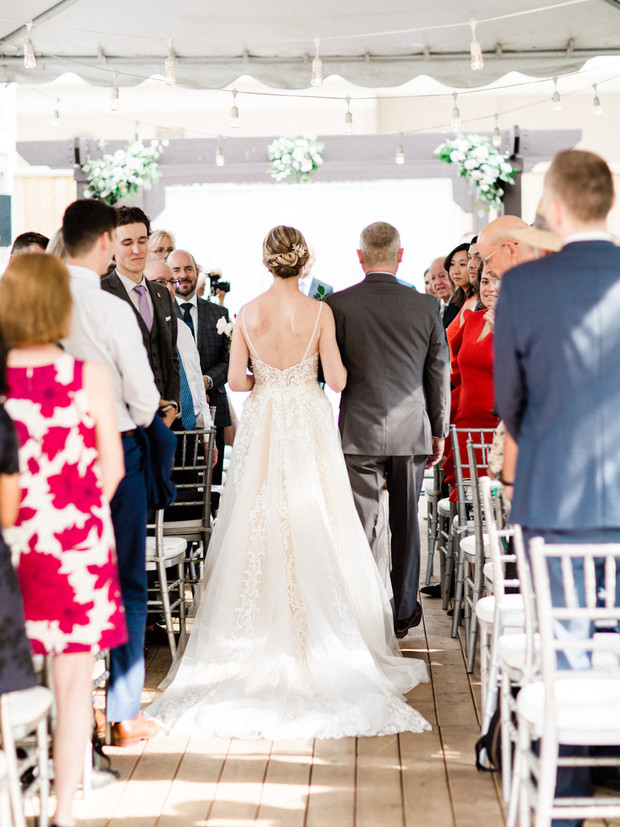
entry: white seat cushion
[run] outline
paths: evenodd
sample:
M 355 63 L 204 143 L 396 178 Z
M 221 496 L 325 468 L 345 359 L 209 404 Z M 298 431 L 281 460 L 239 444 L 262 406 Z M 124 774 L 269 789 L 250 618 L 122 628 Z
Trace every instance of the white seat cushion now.
M 445 498 L 438 501 L 438 511 L 439 515 L 445 517 L 449 517 L 451 512 L 451 504 L 449 498 Z
M 503 596 L 501 609 L 502 615 L 502 628 L 523 628 L 524 624 L 524 618 L 523 599 L 520 594 L 509 594 Z M 492 625 L 494 620 L 495 606 L 495 596 L 489 596 L 481 599 L 477 602 L 475 607 L 476 615 L 480 624 Z
M 571 744 L 586 744 L 615 745 L 620 743 L 620 680 L 616 677 L 586 678 L 572 677 L 554 680 L 553 688 L 554 706 L 558 730 L 558 739 L 560 743 Z M 535 735 L 541 735 L 546 712 L 545 701 L 545 687 L 541 680 L 522 688 L 517 698 L 517 711 L 533 727 Z
M 175 558 L 185 554 L 185 550 L 187 546 L 187 542 L 183 537 L 167 536 L 163 538 L 163 544 L 164 560 L 173 562 Z M 156 543 L 154 537 L 147 537 L 146 546 L 147 567 L 154 567 L 154 561 L 156 558 Z
M 487 561 L 484 565 L 483 571 L 485 580 L 489 584 L 493 584 L 493 565 L 491 561 Z
M 51 707 L 53 698 L 52 693 L 47 687 L 37 686 L 31 688 L 7 693 L 2 700 L 7 702 L 13 736 L 17 741 L 32 732 L 37 722 L 48 713 Z
M 460 540 L 460 548 L 468 559 L 472 561 L 475 559 L 476 553 L 476 546 L 475 535 L 469 535 Z M 483 534 L 483 544 L 485 557 L 488 557 L 488 554 L 490 546 L 488 540 L 488 535 Z
M 512 672 L 522 672 L 525 666 L 526 644 L 526 637 L 525 633 L 514 633 L 512 634 L 503 634 L 499 637 L 497 649 L 499 658 L 502 668 L 506 668 Z M 533 643 L 536 662 L 539 658 L 540 646 L 540 636 L 536 633 Z

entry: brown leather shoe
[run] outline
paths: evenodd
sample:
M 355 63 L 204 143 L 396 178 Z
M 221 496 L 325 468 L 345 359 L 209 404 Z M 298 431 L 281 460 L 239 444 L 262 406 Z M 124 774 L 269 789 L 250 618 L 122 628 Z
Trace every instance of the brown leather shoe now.
M 106 734 L 106 717 L 104 711 L 94 706 L 94 716 L 97 735 L 101 741 L 105 742 Z
M 145 719 L 141 711 L 135 718 L 112 724 L 112 745 L 119 747 L 127 747 L 136 745 L 142 740 L 147 740 L 158 734 L 159 730 L 159 724 L 155 721 Z

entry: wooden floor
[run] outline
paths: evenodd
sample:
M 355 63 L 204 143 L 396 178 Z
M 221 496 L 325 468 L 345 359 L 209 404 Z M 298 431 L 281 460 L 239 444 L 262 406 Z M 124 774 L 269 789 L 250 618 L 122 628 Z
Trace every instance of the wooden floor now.
M 467 676 L 460 640 L 450 638 L 450 624 L 437 599 L 422 598 L 423 623 L 400 643 L 405 656 L 426 660 L 431 681 L 412 690 L 408 700 L 432 723 L 432 732 L 356 739 L 274 742 L 160 736 L 129 750 L 105 747 L 114 767 L 122 773 L 119 781 L 76 801 L 76 816 L 81 827 L 288 827 L 500 827 L 505 823 L 497 776 L 475 770 L 474 746 L 479 734 L 479 675 Z M 145 705 L 158 694 L 157 687 L 171 665 L 168 648 L 150 646 L 147 659 L 147 677 L 143 700 Z M 588 821 L 588 827 L 604 823 Z

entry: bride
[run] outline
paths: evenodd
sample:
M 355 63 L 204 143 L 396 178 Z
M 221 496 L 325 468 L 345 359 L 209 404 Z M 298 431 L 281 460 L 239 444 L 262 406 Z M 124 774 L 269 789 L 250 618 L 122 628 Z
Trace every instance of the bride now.
M 405 701 L 404 694 L 428 677 L 423 661 L 402 657 L 394 636 L 392 610 L 353 503 L 348 477 L 330 405 L 317 380 L 319 357 L 327 384 L 339 393 L 347 378 L 336 343 L 334 319 L 330 307 L 305 296 L 298 290 L 298 277 L 308 258 L 308 247 L 299 230 L 279 225 L 269 233 L 263 244 L 263 261 L 274 277 L 273 286 L 241 309 L 233 336 L 228 379 L 231 390 L 252 392 L 245 404 L 214 532 L 208 550 L 204 589 L 186 650 L 164 682 L 165 691 L 146 711 L 170 731 L 189 735 L 278 739 L 366 736 L 431 729 L 423 717 Z M 250 357 L 253 375 L 246 371 Z

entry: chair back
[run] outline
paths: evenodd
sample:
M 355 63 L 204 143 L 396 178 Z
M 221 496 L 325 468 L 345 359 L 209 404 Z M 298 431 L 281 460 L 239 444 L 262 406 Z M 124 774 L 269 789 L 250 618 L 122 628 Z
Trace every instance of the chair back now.
M 598 679 L 609 676 L 620 677 L 620 635 L 608 633 L 618 631 L 620 619 L 620 604 L 617 581 L 620 565 L 620 544 L 549 544 L 539 537 L 531 539 L 529 547 L 541 648 L 541 663 L 543 680 L 547 683 L 559 678 Z
M 450 425 L 450 433 L 455 473 L 455 485 L 457 493 L 457 511 L 460 527 L 467 526 L 467 504 L 471 495 L 471 483 L 472 469 L 482 470 L 485 474 L 488 464 L 488 455 L 492 446 L 495 429 L 491 428 L 460 428 Z M 459 434 L 466 434 L 466 443 L 471 440 L 474 450 L 475 461 L 471 461 L 467 453 L 463 457 L 459 441 Z
M 206 549 L 211 530 L 211 486 L 213 457 L 215 441 L 215 427 L 176 432 L 178 440 L 173 467 L 173 475 L 177 489 L 177 496 L 174 502 L 166 509 L 164 518 L 160 521 L 163 534 L 181 536 L 187 539 L 203 540 Z

